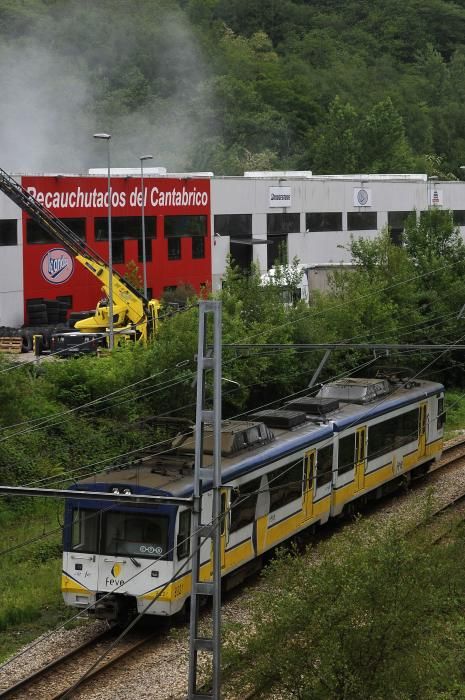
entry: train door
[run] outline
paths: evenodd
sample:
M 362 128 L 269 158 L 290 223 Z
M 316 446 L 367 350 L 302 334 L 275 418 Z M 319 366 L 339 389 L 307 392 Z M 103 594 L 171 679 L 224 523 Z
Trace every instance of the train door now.
M 365 486 L 366 455 L 366 427 L 358 428 L 355 434 L 355 459 L 356 463 L 355 468 L 355 476 L 356 492 L 363 490 Z
M 220 514 L 220 553 L 221 567 L 222 573 L 226 566 L 226 550 L 229 532 L 229 518 L 228 497 L 228 493 L 226 489 L 221 489 Z M 213 576 L 213 540 L 211 540 L 210 551 L 210 557 L 206 571 L 207 580 L 211 580 Z
M 303 502 L 304 520 L 310 519 L 313 515 L 313 498 L 315 474 L 316 456 L 316 452 L 314 449 L 305 453 L 304 460 L 304 493 Z
M 221 561 L 221 569 L 224 569 L 226 565 L 226 548 L 228 540 L 229 530 L 229 520 L 228 497 L 228 491 L 222 488 L 221 495 L 221 516 L 220 539 Z
M 426 434 L 427 412 L 427 403 L 425 402 L 419 406 L 418 439 L 418 456 L 423 457 L 426 453 Z

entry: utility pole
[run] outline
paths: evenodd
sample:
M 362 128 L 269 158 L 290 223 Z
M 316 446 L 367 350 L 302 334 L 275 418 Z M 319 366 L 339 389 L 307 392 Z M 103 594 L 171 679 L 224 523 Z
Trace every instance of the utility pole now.
M 221 662 L 221 528 L 224 516 L 221 512 L 221 301 L 201 301 L 199 305 L 199 325 L 197 371 L 197 390 L 195 440 L 194 485 L 191 538 L 192 564 L 192 582 L 190 624 L 188 700 L 220 700 L 221 684 L 220 666 Z M 198 691 L 198 652 L 209 652 L 212 656 L 212 687 L 210 695 Z M 200 599 L 211 598 L 212 603 L 211 636 L 199 637 L 199 623 Z M 205 424 L 211 424 L 213 431 L 213 463 L 203 466 L 203 444 Z M 205 484 L 212 484 L 213 492 L 211 522 L 203 523 L 202 492 Z M 200 580 L 201 556 L 203 550 L 205 560 L 212 556 L 212 577 L 208 580 Z M 211 408 L 207 408 L 206 385 L 206 373 L 209 369 L 213 371 L 213 400 Z M 213 320 L 213 351 L 207 352 L 208 317 Z

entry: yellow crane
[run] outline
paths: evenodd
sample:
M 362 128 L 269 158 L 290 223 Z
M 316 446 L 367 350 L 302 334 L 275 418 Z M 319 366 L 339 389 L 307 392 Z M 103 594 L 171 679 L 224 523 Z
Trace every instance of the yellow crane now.
M 41 228 L 62 244 L 71 255 L 101 282 L 103 291 L 108 298 L 109 293 L 110 269 L 108 263 L 73 232 L 70 228 L 43 206 L 12 177 L 0 168 L 0 190 L 41 226 Z M 113 311 L 113 326 L 119 338 L 130 337 L 144 344 L 156 330 L 160 305 L 159 300 L 147 300 L 142 293 L 114 269 L 111 271 Z M 107 333 L 109 325 L 109 307 L 108 300 L 102 300 L 97 304 L 94 316 L 76 322 L 75 327 L 82 333 Z

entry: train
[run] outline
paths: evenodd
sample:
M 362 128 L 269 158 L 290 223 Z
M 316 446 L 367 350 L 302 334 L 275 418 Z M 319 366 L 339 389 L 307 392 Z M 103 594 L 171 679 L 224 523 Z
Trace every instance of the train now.
M 259 569 L 275 547 L 309 529 L 316 527 L 396 488 L 400 483 L 427 472 L 442 454 L 444 427 L 444 386 L 427 380 L 404 380 L 391 376 L 367 378 L 353 377 L 324 384 L 316 395 L 303 395 L 273 409 L 259 410 L 242 420 L 223 420 L 221 441 L 222 459 L 221 571 L 223 585 L 228 589 Z M 187 610 L 191 586 L 191 508 L 181 505 L 137 506 L 78 498 L 67 498 L 64 518 L 62 592 L 66 606 L 87 611 L 96 618 L 119 622 L 139 614 L 173 616 Z M 72 488 L 106 493 L 158 495 L 186 498 L 193 496 L 194 436 L 192 429 L 174 436 L 170 450 L 126 466 L 114 467 L 76 483 Z M 203 543 L 200 556 L 200 580 L 209 580 L 212 575 L 211 541 Z M 207 485 L 202 496 L 203 523 L 211 521 L 213 493 Z M 212 435 L 206 427 L 203 448 L 203 465 L 213 461 Z

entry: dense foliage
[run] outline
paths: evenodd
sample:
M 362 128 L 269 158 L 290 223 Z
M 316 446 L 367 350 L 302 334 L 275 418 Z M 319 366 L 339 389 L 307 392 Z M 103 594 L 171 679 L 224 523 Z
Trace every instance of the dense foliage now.
M 95 3 L 78 0 L 0 0 L 0 24 L 2 77 L 10 102 L 18 92 L 41 92 L 34 118 L 39 124 L 48 103 L 58 115 L 68 102 L 71 135 L 64 131 L 66 124 L 49 116 L 55 127 L 50 147 L 58 140 L 61 151 L 71 161 L 70 138 L 75 141 L 75 153 L 98 125 L 112 131 L 116 153 L 129 164 L 149 146 L 161 164 L 174 168 L 208 169 L 227 174 L 242 173 L 244 169 L 283 167 L 311 169 L 317 173 L 346 172 L 426 171 L 433 175 L 459 176 L 465 148 L 465 121 L 462 114 L 465 94 L 465 0 L 370 0 L 324 0 L 318 3 L 305 0 L 105 0 Z M 47 138 L 47 120 L 35 141 Z M 5 126 L 16 116 L 8 111 Z M 82 162 L 68 162 L 69 171 Z
M 434 546 L 427 537 L 406 539 L 401 530 L 391 526 L 383 530 L 378 524 L 361 523 L 300 558 L 287 553 L 266 567 L 264 586 L 250 596 L 246 623 L 231 625 L 226 640 L 227 679 L 231 679 L 230 667 L 235 671 L 235 697 L 241 697 L 256 688 L 255 698 L 283 697 L 295 700 L 429 700 L 463 698 L 463 654 L 464 628 L 462 611 L 465 600 L 465 589 L 462 572 L 464 563 L 464 536 L 463 527 L 443 546 Z

